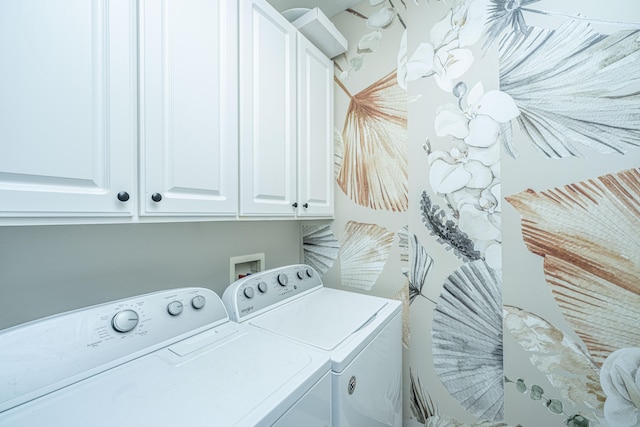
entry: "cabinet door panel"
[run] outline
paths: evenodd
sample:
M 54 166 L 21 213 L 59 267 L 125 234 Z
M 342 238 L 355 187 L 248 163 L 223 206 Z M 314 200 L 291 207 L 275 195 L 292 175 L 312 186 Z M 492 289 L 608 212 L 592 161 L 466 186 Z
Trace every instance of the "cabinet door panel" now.
M 242 2 L 240 17 L 241 21 L 240 42 L 240 98 L 241 192 L 241 215 L 266 215 L 293 216 L 296 210 L 291 206 L 295 200 L 296 179 L 295 102 L 295 28 L 264 0 Z
M 142 106 L 141 150 L 143 154 L 141 187 L 144 198 L 141 204 L 141 213 L 147 215 L 190 215 L 237 214 L 237 206 L 237 44 L 236 39 L 237 17 L 236 3 L 216 0 L 147 0 L 142 3 L 141 31 L 144 36 L 141 55 Z M 150 197 L 157 192 L 163 199 L 155 203 Z
M 298 187 L 299 216 L 333 216 L 334 208 L 333 201 L 334 197 L 333 120 L 333 62 L 328 58 L 303 36 L 298 35 L 298 44 Z
M 33 0 L 0 2 L 0 180 L 0 216 L 26 217 L 30 216 L 131 215 L 135 205 L 134 170 L 136 137 L 135 20 L 135 2 L 78 1 L 68 0 Z M 133 199 L 125 203 L 118 200 L 116 194 L 125 190 Z

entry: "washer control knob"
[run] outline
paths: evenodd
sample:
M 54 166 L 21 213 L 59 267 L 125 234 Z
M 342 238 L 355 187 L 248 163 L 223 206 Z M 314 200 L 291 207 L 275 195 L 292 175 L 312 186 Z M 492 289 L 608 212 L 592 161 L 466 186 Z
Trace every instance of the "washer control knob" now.
M 139 321 L 139 316 L 137 312 L 131 309 L 127 309 L 116 313 L 112 320 L 112 328 L 118 332 L 125 333 L 130 331 L 134 329 L 137 325 Z
M 311 278 L 312 276 L 313 278 L 313 274 L 314 274 L 312 269 L 311 268 L 307 268 L 305 271 L 307 277 Z
M 245 297 L 249 299 L 254 297 L 254 289 L 250 287 L 246 287 L 243 292 L 245 296 Z
M 282 286 L 286 286 L 288 283 L 288 276 L 284 273 L 280 273 L 279 275 L 278 273 L 277 279 L 278 283 Z
M 201 309 L 205 306 L 206 302 L 206 301 L 205 297 L 201 295 L 197 295 L 192 298 L 191 303 L 192 307 L 197 310 Z
M 297 273 L 297 277 L 301 280 L 305 279 L 306 277 L 305 272 L 303 271 L 298 271 Z
M 167 309 L 168 313 L 173 316 L 176 316 L 182 313 L 183 309 L 183 304 L 179 301 L 173 301 L 168 304 Z
M 268 287 L 266 282 L 262 282 L 258 283 L 257 287 L 260 293 L 266 293 L 268 289 Z

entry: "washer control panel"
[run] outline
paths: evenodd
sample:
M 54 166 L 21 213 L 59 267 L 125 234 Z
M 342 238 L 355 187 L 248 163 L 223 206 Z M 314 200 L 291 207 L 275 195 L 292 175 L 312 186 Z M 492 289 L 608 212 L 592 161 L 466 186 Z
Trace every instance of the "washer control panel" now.
M 0 345 L 7 361 L 0 369 L 0 384 L 8 385 L 0 393 L 0 412 L 30 399 L 35 395 L 47 393 L 65 386 L 66 382 L 73 381 L 92 375 L 164 347 L 228 321 L 226 310 L 219 296 L 209 289 L 189 287 L 152 293 L 80 309 L 52 316 L 0 331 Z
M 297 264 L 268 270 L 247 276 L 231 284 L 225 291 L 222 298 L 231 319 L 238 322 L 243 321 L 275 305 L 284 303 L 291 299 L 323 286 L 320 276 L 311 266 L 303 264 Z

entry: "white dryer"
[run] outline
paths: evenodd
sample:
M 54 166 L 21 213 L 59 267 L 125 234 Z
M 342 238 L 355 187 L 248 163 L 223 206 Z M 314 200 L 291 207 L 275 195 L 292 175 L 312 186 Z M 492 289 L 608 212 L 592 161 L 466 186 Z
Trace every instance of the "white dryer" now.
M 327 427 L 331 425 L 330 364 L 327 355 L 230 321 L 219 297 L 207 288 L 183 288 L 149 294 L 61 314 L 0 331 L 0 423 L 3 427 L 48 426 L 178 426 L 310 426 Z
M 231 319 L 269 333 L 277 337 L 283 337 L 328 354 L 331 359 L 332 379 L 333 423 L 334 427 L 366 427 L 387 426 L 400 427 L 402 423 L 402 378 L 401 303 L 398 301 L 324 287 L 321 278 L 314 269 L 307 265 L 299 264 L 274 269 L 251 275 L 232 283 L 224 292 L 223 299 Z

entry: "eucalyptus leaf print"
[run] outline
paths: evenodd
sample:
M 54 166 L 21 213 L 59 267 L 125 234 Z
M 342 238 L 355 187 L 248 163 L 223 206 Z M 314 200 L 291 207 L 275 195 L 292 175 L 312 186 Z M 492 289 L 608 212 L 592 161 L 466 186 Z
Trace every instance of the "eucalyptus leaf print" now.
M 397 86 L 395 72 L 384 77 L 352 97 L 339 80 L 335 82 L 351 97 L 343 132 L 344 152 L 342 156 L 342 165 L 337 178 L 338 185 L 356 204 L 373 209 L 400 212 L 406 211 L 408 206 L 408 167 L 407 144 L 407 94 Z
M 484 261 L 478 260 L 463 265 L 448 277 L 445 283 L 434 313 L 432 332 L 432 357 L 436 373 L 449 393 L 467 410 L 480 420 L 501 421 L 504 415 L 503 354 L 502 325 L 502 301 L 501 278 L 499 272 L 488 267 Z
M 345 227 L 344 235 L 341 239 L 340 261 L 342 285 L 365 290 L 371 290 L 378 278 L 389 256 L 395 233 L 390 232 L 384 228 L 375 224 L 366 224 L 353 221 L 349 221 Z
M 530 251 L 544 258 L 545 278 L 564 316 L 587 346 L 591 355 L 599 366 L 608 355 L 619 348 L 638 346 L 640 342 L 640 328 L 629 325 L 639 325 L 640 313 L 640 215 L 640 169 L 633 169 L 538 193 L 530 190 L 505 198 L 521 213 L 523 239 Z
M 603 153 L 626 153 L 630 147 L 640 146 L 640 94 L 638 90 L 640 79 L 640 31 L 619 31 L 606 37 L 594 31 L 588 23 L 569 20 L 556 30 L 532 28 L 526 34 L 512 33 L 500 43 L 500 89 L 512 97 L 521 113 L 516 120 L 525 135 L 541 153 L 551 158 L 558 158 L 570 156 L 584 156 L 577 144 L 589 147 Z
M 590 411 L 587 417 L 594 421 L 603 416 L 603 408 L 605 397 L 600 385 L 599 378 L 600 373 L 599 368 L 588 353 L 582 347 L 559 329 L 540 317 L 519 308 L 504 305 L 504 326 L 525 351 L 529 353 L 529 359 L 536 368 L 546 375 L 551 384 L 560 392 L 563 398 Z
M 326 273 L 332 266 L 338 257 L 339 249 L 339 243 L 332 231 L 329 224 L 320 226 L 302 226 L 304 262 L 312 267 L 317 271 L 322 274 Z

